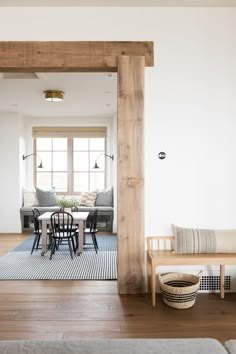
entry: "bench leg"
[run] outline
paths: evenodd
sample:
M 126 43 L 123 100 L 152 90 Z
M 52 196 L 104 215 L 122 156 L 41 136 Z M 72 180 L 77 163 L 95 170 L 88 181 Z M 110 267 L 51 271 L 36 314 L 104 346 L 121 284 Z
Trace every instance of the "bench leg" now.
M 223 299 L 224 299 L 225 295 L 224 288 L 225 270 L 225 265 L 220 265 L 220 298 Z
M 152 263 L 151 270 L 151 280 L 152 296 L 152 304 L 154 308 L 156 304 L 156 268 Z
M 151 283 L 152 285 L 151 277 L 151 273 L 152 271 L 151 266 L 151 262 L 148 258 L 147 260 L 147 288 L 149 295 L 151 292 Z

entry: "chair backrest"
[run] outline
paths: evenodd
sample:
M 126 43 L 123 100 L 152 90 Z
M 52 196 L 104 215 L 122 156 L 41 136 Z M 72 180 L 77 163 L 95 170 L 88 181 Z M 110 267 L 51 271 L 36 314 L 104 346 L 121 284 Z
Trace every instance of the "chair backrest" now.
M 96 230 L 97 228 L 97 217 L 98 211 L 96 208 L 95 210 L 92 217 L 90 221 L 90 232 Z
M 79 212 L 79 208 L 77 206 L 73 206 L 71 209 L 72 212 Z
M 72 233 L 73 229 L 73 218 L 71 214 L 66 212 L 54 212 L 51 216 L 50 220 L 51 222 L 51 230 L 54 237 L 70 237 Z
M 33 208 L 32 211 L 33 215 L 34 229 L 35 232 L 40 232 L 41 224 L 39 220 L 38 219 L 38 218 L 41 214 L 39 210 L 37 208 Z

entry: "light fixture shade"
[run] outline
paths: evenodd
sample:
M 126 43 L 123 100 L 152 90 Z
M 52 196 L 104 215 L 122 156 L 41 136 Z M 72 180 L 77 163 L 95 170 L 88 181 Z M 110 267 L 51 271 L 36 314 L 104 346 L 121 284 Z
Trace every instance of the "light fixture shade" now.
M 36 167 L 40 168 L 43 168 L 42 160 L 39 165 Z
M 51 102 L 59 102 L 63 101 L 64 96 L 64 92 L 60 90 L 48 90 L 44 91 L 45 96 L 45 100 Z
M 95 160 L 95 164 L 93 168 L 94 169 L 99 169 L 100 168 Z

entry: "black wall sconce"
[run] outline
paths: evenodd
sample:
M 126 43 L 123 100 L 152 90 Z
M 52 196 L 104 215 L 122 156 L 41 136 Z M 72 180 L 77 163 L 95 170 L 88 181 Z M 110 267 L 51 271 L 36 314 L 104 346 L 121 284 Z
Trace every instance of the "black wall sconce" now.
M 99 169 L 100 168 L 97 163 L 98 159 L 103 155 L 110 158 L 112 159 L 110 160 L 114 160 L 114 155 L 110 155 L 103 153 L 101 153 L 97 158 L 95 161 L 95 164 L 93 168 L 95 169 Z
M 33 156 L 34 155 L 39 158 L 40 162 L 40 164 L 36 167 L 41 168 L 43 168 L 42 159 L 35 153 L 31 153 L 33 154 L 25 155 L 22 156 L 23 160 L 26 160 L 29 156 Z

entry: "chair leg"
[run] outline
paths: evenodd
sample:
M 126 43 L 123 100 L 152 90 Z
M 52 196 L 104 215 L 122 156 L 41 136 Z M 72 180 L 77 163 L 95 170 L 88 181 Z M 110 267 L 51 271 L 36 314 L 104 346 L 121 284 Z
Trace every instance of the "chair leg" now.
M 73 252 L 71 244 L 71 241 L 68 237 L 68 243 L 71 257 L 73 260 Z
M 97 241 L 96 235 L 94 234 L 95 241 L 97 249 L 98 250 L 99 249 Z
M 37 241 L 38 237 L 36 234 L 35 236 L 32 247 L 31 252 L 31 256 L 33 252 Z
M 76 251 L 78 249 L 79 245 L 78 240 L 79 242 L 79 236 L 77 233 L 75 236 L 75 245 Z
M 36 250 L 38 250 L 40 238 L 41 238 L 41 235 L 38 235 L 37 245 L 36 246 Z
M 52 258 L 52 256 L 55 252 L 56 244 L 56 240 L 54 239 L 52 239 L 52 244 L 50 256 L 50 261 Z
M 75 244 L 73 236 L 71 238 L 73 249 L 74 254 L 76 251 Z
M 52 236 L 50 235 L 48 235 L 48 243 L 49 241 L 48 245 L 48 249 L 51 249 L 52 245 Z
M 95 238 L 95 234 L 93 233 L 91 233 L 91 235 L 93 243 L 95 250 L 96 254 L 97 252 L 97 247 Z

